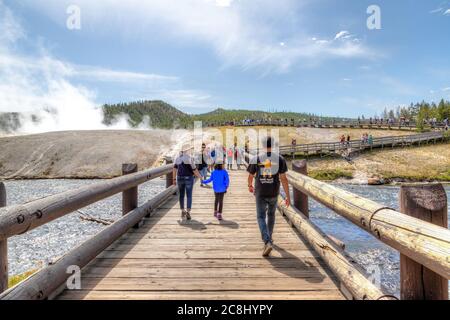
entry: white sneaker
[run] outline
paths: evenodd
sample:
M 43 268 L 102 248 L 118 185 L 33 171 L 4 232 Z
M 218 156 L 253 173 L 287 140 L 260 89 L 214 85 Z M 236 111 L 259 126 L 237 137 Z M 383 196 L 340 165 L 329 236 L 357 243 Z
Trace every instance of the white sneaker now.
M 273 246 L 272 243 L 268 242 L 264 247 L 263 254 L 264 257 L 268 257 L 272 251 L 273 250 Z

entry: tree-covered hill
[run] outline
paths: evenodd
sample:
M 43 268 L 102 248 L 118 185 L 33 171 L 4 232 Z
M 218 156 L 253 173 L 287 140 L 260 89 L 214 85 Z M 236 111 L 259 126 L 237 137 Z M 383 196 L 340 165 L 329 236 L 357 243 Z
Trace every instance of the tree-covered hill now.
M 315 115 L 303 113 L 283 112 L 268 112 L 252 110 L 233 110 L 217 109 L 208 113 L 192 115 L 185 114 L 169 104 L 162 101 L 140 101 L 136 102 L 103 106 L 104 118 L 104 124 L 111 125 L 118 121 L 121 117 L 126 116 L 129 123 L 132 127 L 137 127 L 142 125 L 146 125 L 146 119 L 150 119 L 150 126 L 156 128 L 188 128 L 193 126 L 194 121 L 201 121 L 206 125 L 215 125 L 232 122 L 240 122 L 246 119 L 260 120 L 277 119 L 308 119 Z
M 219 108 L 211 112 L 203 114 L 197 115 L 192 116 L 193 120 L 198 121 L 202 121 L 206 123 L 218 124 L 222 123 L 233 122 L 240 122 L 246 119 L 258 120 L 293 119 L 299 120 L 300 119 L 308 119 L 315 116 L 311 114 L 302 113 L 282 112 L 268 112 L 252 110 L 227 110 Z
M 190 116 L 184 113 L 172 106 L 162 101 L 137 101 L 139 102 L 124 103 L 112 105 L 104 105 L 103 110 L 104 118 L 103 123 L 106 125 L 112 125 L 120 119 L 121 117 L 126 116 L 131 127 L 137 127 L 141 125 L 147 125 L 147 120 L 150 127 L 159 128 L 184 128 L 189 124 Z

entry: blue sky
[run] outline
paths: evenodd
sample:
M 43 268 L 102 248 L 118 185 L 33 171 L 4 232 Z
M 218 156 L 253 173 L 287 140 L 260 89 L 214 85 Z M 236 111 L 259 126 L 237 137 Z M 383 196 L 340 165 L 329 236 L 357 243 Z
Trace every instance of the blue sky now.
M 395 1 L 279 0 L 166 0 L 130 1 L 108 0 L 98 1 L 78 0 L 0 0 L 0 68 L 0 111 L 27 111 L 41 107 L 88 108 L 105 103 L 125 102 L 140 99 L 162 99 L 189 113 L 202 113 L 219 107 L 310 112 L 325 115 L 350 116 L 381 114 L 383 109 L 422 100 L 437 101 L 443 98 L 450 99 L 450 1 L 435 1 L 399 0 Z M 368 6 L 374 4 L 381 8 L 381 30 L 369 30 L 366 23 Z M 67 9 L 72 3 L 80 8 L 81 30 L 67 29 Z

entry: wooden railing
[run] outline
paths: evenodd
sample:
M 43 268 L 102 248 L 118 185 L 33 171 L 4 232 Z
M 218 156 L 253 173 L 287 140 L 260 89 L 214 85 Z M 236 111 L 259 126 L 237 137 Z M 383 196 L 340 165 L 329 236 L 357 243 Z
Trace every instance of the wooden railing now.
M 48 298 L 58 290 L 70 276 L 67 272 L 67 267 L 74 266 L 82 268 L 132 227 L 138 227 L 141 220 L 150 214 L 176 192 L 176 188 L 172 184 L 172 165 L 168 164 L 158 168 L 137 172 L 137 164 L 127 164 L 122 167 L 124 176 L 97 183 L 20 205 L 0 208 L 0 294 L 0 299 L 32 300 Z M 25 233 L 77 210 L 121 192 L 123 193 L 122 208 L 123 217 L 106 228 L 50 265 L 36 273 L 16 286 L 7 290 L 8 278 L 7 240 L 11 237 Z M 141 184 L 162 176 L 166 175 L 166 190 L 156 196 L 142 206 L 137 209 L 137 187 Z M 6 204 L 6 198 L 3 184 L 0 184 L 0 207 Z
M 358 273 L 354 271 L 349 272 L 348 262 L 344 261 L 338 247 L 324 235 L 308 220 L 308 212 L 301 212 L 303 205 L 303 210 L 308 210 L 307 202 L 309 196 L 373 235 L 379 240 L 397 250 L 401 255 L 401 299 L 427 299 L 448 300 L 448 279 L 450 279 L 450 232 L 447 228 L 447 200 L 445 190 L 441 184 L 434 184 L 402 186 L 400 193 L 401 208 L 400 212 L 362 197 L 343 190 L 329 184 L 315 180 L 300 172 L 307 173 L 306 161 L 294 161 L 293 167 L 294 171 L 288 172 L 288 180 L 294 190 L 294 208 L 287 208 L 280 200 L 279 208 L 312 245 L 325 260 L 355 298 L 373 298 L 380 293 L 374 291 L 373 287 L 364 282 Z
M 293 206 L 287 208 L 281 197 L 279 201 L 279 208 L 291 223 L 311 245 L 329 266 L 343 285 L 343 291 L 348 291 L 349 297 L 356 299 L 393 299 L 384 290 L 373 285 L 363 272 L 333 239 L 325 234 L 309 220 L 308 196 L 314 199 L 368 232 L 384 243 L 399 251 L 401 255 L 401 299 L 448 299 L 448 280 L 450 276 L 450 232 L 447 228 L 447 200 L 445 191 L 441 184 L 429 184 L 421 186 L 403 186 L 400 193 L 401 205 L 400 212 L 333 186 L 313 179 L 307 176 L 306 161 L 293 163 L 293 171 L 288 172 L 288 179 L 294 190 Z M 131 173 L 137 169 L 135 165 L 124 165 L 123 170 L 124 176 L 24 204 L 0 209 L 0 275 L 3 290 L 7 285 L 7 238 L 22 234 L 74 211 L 123 191 L 123 217 L 53 263 L 14 287 L 0 294 L 0 299 L 45 299 L 57 294 L 64 285 L 70 275 L 67 271 L 69 267 L 76 266 L 81 269 L 130 229 L 139 226 L 139 222 L 167 200 L 176 190 L 171 181 L 172 166 L 168 165 L 146 171 Z M 143 183 L 166 174 L 167 189 L 137 209 L 137 192 L 133 189 Z M 0 183 L 0 206 L 5 204 L 5 192 Z M 245 154 L 246 161 L 250 162 L 250 155 Z
M 354 140 L 347 142 L 332 142 L 322 143 L 304 144 L 285 146 L 279 146 L 279 153 L 283 155 L 288 155 L 300 153 L 306 155 L 330 153 L 335 153 L 347 150 L 361 150 L 379 148 L 401 146 L 407 146 L 415 144 L 419 145 L 423 143 L 442 141 L 449 138 L 444 131 L 434 132 L 419 134 L 400 136 L 396 136 L 373 138 L 372 143 L 364 142 L 360 140 Z
M 207 126 L 232 126 L 241 127 L 264 126 L 304 127 L 321 128 L 356 128 L 379 129 L 402 130 L 412 130 L 417 128 L 417 123 L 413 122 L 399 121 L 390 122 L 386 121 L 381 122 L 381 121 L 360 120 L 360 121 L 352 119 L 353 120 L 311 120 L 281 119 L 275 120 L 262 119 L 258 120 L 252 120 L 251 122 L 245 123 L 241 121 L 235 121 L 221 122 L 217 121 L 204 123 Z M 445 124 L 442 122 L 431 123 L 424 123 L 424 127 L 435 129 L 441 129 L 445 128 Z

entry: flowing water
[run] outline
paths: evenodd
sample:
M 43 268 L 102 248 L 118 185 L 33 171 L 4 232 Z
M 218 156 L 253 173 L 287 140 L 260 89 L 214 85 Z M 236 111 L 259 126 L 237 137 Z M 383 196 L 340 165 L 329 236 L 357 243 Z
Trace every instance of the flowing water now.
M 42 266 L 70 250 L 101 230 L 105 226 L 81 220 L 79 212 L 75 212 L 23 235 L 14 237 L 8 241 L 9 251 L 10 275 L 17 274 Z M 310 206 L 311 219 L 327 234 L 332 235 L 346 243 L 346 250 L 371 276 L 376 283 L 381 284 L 393 294 L 399 294 L 399 253 L 385 245 L 369 234 L 315 201 L 311 201 Z M 28 181 L 6 181 L 9 205 L 20 204 L 43 197 L 97 182 L 99 180 L 32 180 Z M 343 184 L 335 183 L 338 187 L 393 208 L 398 209 L 398 199 L 399 187 L 393 186 L 372 186 Z M 119 194 L 80 210 L 81 212 L 98 218 L 111 219 L 118 219 L 121 214 L 121 195 Z M 160 179 L 149 182 L 139 187 L 139 201 L 140 205 L 165 189 L 165 181 Z M 450 196 L 450 187 L 446 187 L 447 195 Z
M 310 214 L 311 218 L 324 232 L 341 240 L 345 243 L 347 252 L 366 270 L 372 280 L 377 284 L 381 284 L 392 294 L 399 295 L 399 253 L 395 250 L 384 244 L 373 236 L 337 214 L 315 201 L 310 201 Z M 335 183 L 334 185 L 345 190 L 372 200 L 391 208 L 399 210 L 399 186 L 374 186 L 342 184 Z M 445 186 L 447 197 L 450 198 L 450 186 Z

